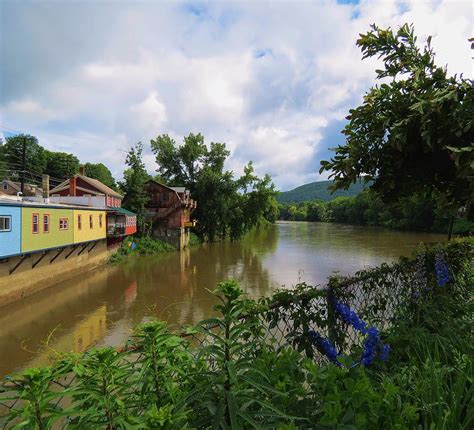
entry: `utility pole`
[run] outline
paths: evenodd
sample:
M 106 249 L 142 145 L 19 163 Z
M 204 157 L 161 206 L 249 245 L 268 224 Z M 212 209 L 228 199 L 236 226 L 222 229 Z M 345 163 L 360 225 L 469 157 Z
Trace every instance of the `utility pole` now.
M 24 194 L 24 190 L 26 163 L 26 135 L 23 139 L 22 156 L 22 161 L 21 184 L 21 192 L 23 196 Z

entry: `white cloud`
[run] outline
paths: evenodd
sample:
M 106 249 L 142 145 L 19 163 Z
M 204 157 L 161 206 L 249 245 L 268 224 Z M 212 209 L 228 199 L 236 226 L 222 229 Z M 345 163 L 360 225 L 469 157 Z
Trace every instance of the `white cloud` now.
M 449 73 L 472 73 L 472 54 L 466 39 L 472 35 L 472 6 L 470 1 L 392 1 L 362 0 L 359 5 L 343 5 L 327 0 L 318 2 L 226 2 L 204 3 L 200 13 L 187 7 L 185 3 L 104 3 L 100 8 L 93 3 L 56 4 L 55 26 L 48 24 L 50 17 L 45 9 L 33 3 L 22 5 L 7 1 L 4 5 L 17 10 L 15 15 L 4 11 L 2 37 L 6 46 L 16 46 L 15 58 L 28 58 L 28 67 L 17 69 L 14 62 L 6 62 L 3 80 L 5 99 L 0 101 L 3 125 L 38 135 L 45 146 L 76 153 L 84 161 L 105 162 L 117 176 L 123 170 L 124 150 L 141 139 L 146 145 L 151 137 L 163 133 L 181 137 L 190 132 L 202 132 L 208 141 L 226 141 L 233 154 L 227 165 L 239 173 L 247 160 L 253 160 L 258 174 L 271 173 L 279 187 L 286 189 L 317 178 L 318 158 L 325 150 L 332 123 L 345 117 L 349 108 L 360 101 L 363 94 L 373 82 L 376 60 L 363 60 L 355 42 L 359 33 L 367 31 L 371 23 L 395 27 L 406 22 L 414 22 L 421 45 L 431 33 L 439 64 L 448 64 Z M 28 21 L 28 33 L 8 31 L 7 26 L 18 26 L 21 19 Z M 153 156 L 147 147 L 145 157 L 148 168 L 154 170 Z M 88 25 L 79 25 L 89 16 Z

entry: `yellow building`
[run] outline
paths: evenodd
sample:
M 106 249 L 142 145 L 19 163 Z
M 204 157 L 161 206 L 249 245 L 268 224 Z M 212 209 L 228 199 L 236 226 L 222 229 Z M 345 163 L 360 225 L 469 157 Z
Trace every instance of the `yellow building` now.
M 97 240 L 106 238 L 106 211 L 90 210 L 74 209 L 74 233 L 73 237 L 74 243 L 78 243 Z
M 54 207 L 48 207 L 41 206 L 37 207 L 22 207 L 21 240 L 22 245 L 21 250 L 24 253 L 63 246 L 68 245 L 73 243 L 74 232 L 73 221 L 73 210 Z

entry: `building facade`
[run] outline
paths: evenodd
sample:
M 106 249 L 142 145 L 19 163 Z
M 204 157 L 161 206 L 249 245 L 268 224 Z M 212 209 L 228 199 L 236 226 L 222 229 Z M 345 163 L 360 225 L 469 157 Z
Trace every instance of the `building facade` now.
M 80 174 L 74 176 L 61 183 L 50 191 L 51 197 L 80 197 L 99 196 L 103 198 L 104 206 L 115 208 L 116 207 L 121 207 L 123 196 L 96 179 L 87 177 L 83 168 L 81 168 Z
M 102 240 L 107 238 L 107 211 L 103 208 L 85 208 L 50 205 L 37 205 L 33 203 L 12 202 L 0 202 L 0 259 L 15 255 L 32 253 L 74 245 Z
M 197 202 L 191 198 L 190 192 L 183 187 L 170 187 L 152 180 L 146 183 L 146 190 L 149 198 L 147 203 L 148 221 L 152 224 L 152 228 L 154 237 L 161 239 L 174 246 L 178 249 L 182 249 L 188 246 L 190 229 L 195 223 L 192 219 L 192 212 L 197 208 Z
M 0 206 L 0 257 L 8 255 L 15 255 L 21 253 L 21 208 L 12 206 Z

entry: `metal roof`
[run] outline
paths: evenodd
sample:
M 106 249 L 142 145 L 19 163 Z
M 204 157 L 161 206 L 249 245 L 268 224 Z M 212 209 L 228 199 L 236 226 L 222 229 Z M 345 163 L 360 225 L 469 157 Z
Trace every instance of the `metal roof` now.
M 184 193 L 186 189 L 185 187 L 168 187 L 170 188 L 174 191 L 178 193 Z
M 121 208 L 115 207 L 108 207 L 108 210 L 112 212 L 116 212 L 129 216 L 136 216 L 136 214 L 126 209 L 119 207 Z
M 94 207 L 75 205 L 54 203 L 54 204 L 49 203 L 45 202 L 36 202 L 32 201 L 24 200 L 11 199 L 0 196 L 0 206 L 8 206 L 29 207 L 36 208 L 34 207 L 43 208 L 52 208 L 65 209 L 88 210 L 105 211 L 108 209 L 104 207 Z

